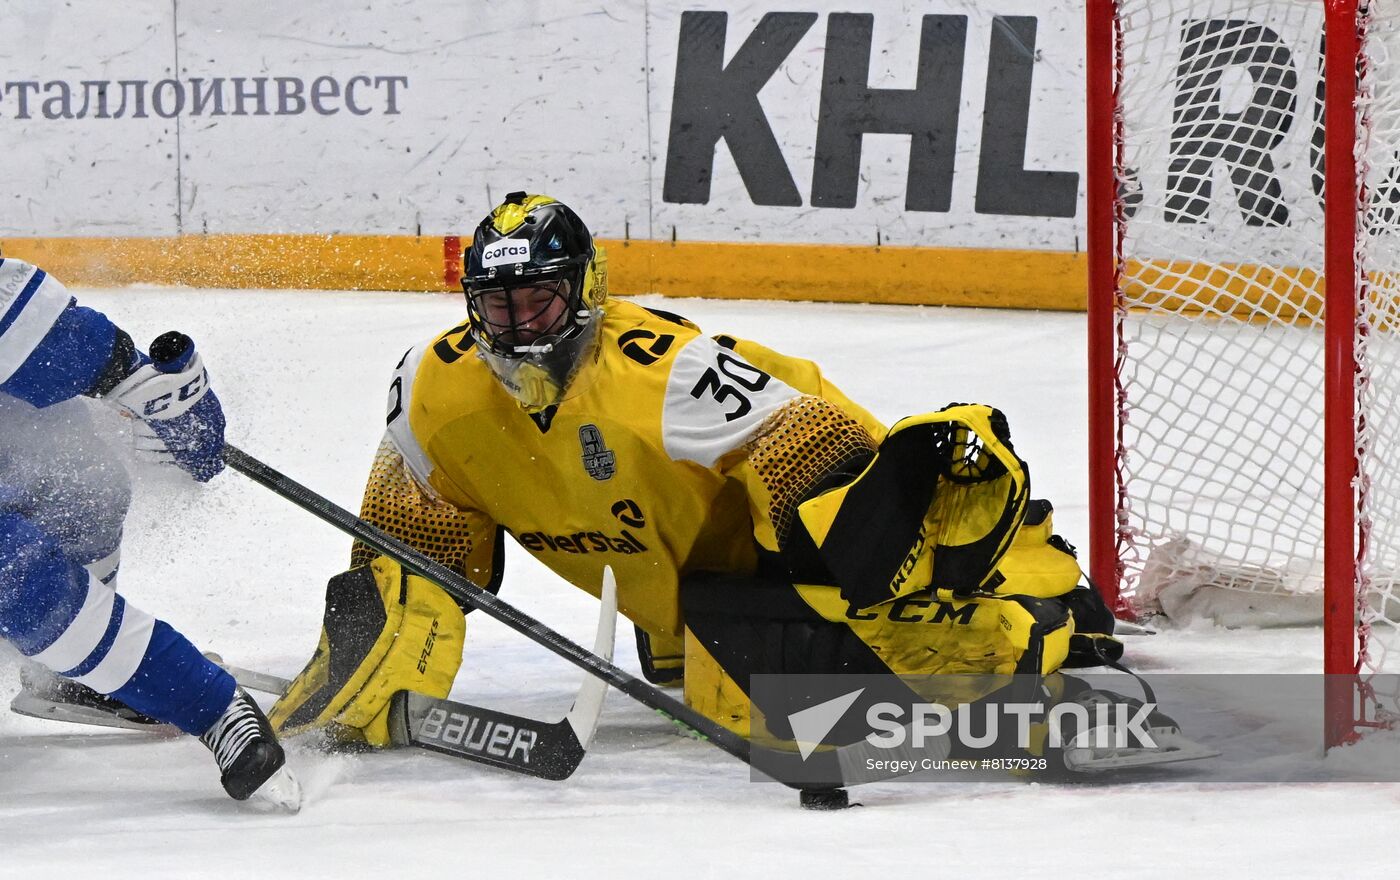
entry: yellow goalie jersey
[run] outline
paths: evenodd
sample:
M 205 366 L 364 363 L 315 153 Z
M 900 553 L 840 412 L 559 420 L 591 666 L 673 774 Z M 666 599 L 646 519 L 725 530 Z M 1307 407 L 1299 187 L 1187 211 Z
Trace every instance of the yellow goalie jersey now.
M 749 341 L 704 335 L 687 320 L 615 299 L 605 304 L 596 359 L 582 369 L 564 403 L 538 414 L 528 415 L 476 355 L 464 324 L 405 354 L 391 382 L 387 432 L 366 489 L 362 517 L 482 585 L 492 581 L 498 525 L 539 560 L 572 584 L 598 596 L 604 564 L 615 568 L 621 611 L 650 633 L 682 633 L 678 580 L 692 570 L 750 574 L 757 563 L 755 544 L 777 551 L 801 503 L 827 476 L 869 459 L 886 430 L 823 378 L 815 363 L 784 356 Z M 373 552 L 357 545 L 353 565 L 370 562 Z

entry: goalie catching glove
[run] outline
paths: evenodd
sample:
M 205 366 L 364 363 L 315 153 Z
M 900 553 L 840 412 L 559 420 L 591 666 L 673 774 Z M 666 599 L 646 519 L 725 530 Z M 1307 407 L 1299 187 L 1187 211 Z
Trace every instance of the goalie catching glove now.
M 316 653 L 268 715 L 277 732 L 288 735 L 326 727 L 341 742 L 383 747 L 391 744 L 388 719 L 392 696 L 405 690 L 436 697 L 447 697 L 461 663 L 465 624 L 463 612 L 441 588 L 419 576 L 405 572 L 397 562 L 381 556 L 367 566 L 358 567 L 332 578 L 328 584 L 322 634 Z
M 815 552 L 832 576 L 844 601 L 863 609 L 929 588 L 963 598 L 995 587 L 996 569 L 1025 517 L 1029 493 L 1029 471 L 1012 446 L 1006 421 L 999 411 L 984 405 L 955 404 L 935 413 L 903 419 L 892 428 L 863 472 L 851 481 L 800 503 L 793 536 L 782 550 L 802 570 L 802 558 Z

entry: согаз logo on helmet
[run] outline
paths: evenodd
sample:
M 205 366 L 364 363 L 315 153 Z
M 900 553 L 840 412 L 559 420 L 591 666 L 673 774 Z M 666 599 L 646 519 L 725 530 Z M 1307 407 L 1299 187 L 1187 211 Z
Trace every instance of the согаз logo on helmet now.
M 530 243 L 526 240 L 505 238 L 489 244 L 484 247 L 482 253 L 482 266 L 487 267 L 525 263 L 530 260 Z

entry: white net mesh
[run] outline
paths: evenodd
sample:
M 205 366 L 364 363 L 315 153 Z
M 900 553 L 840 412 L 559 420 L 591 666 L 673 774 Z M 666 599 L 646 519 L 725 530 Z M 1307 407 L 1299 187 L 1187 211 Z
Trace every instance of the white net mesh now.
M 1319 0 L 1127 0 L 1118 4 L 1120 41 L 1119 324 L 1117 375 L 1120 406 L 1119 551 L 1126 568 L 1122 589 L 1138 607 L 1254 624 L 1319 620 L 1322 614 L 1324 354 L 1322 277 L 1324 265 L 1322 82 L 1324 4 Z M 1363 136 L 1354 137 L 1370 202 L 1370 233 L 1358 241 L 1358 256 L 1370 283 L 1359 346 L 1358 429 L 1366 536 L 1361 576 L 1371 592 L 1363 602 L 1362 631 L 1372 630 L 1368 663 L 1395 672 L 1386 644 L 1400 641 L 1400 595 L 1390 594 L 1400 568 L 1400 424 L 1400 348 L 1395 337 L 1399 215 L 1396 149 L 1400 136 L 1400 54 L 1396 53 L 1400 0 L 1370 6 L 1362 89 Z

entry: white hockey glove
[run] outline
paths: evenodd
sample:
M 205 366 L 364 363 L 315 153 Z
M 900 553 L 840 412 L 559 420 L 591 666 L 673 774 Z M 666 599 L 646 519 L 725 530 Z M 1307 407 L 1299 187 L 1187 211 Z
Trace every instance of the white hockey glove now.
M 164 463 L 178 466 L 203 483 L 222 471 L 225 421 L 220 402 L 209 386 L 207 373 L 192 341 L 183 334 L 172 331 L 161 335 L 151 345 L 151 362 L 144 362 L 104 397 L 137 418 L 136 441 L 138 452 Z

